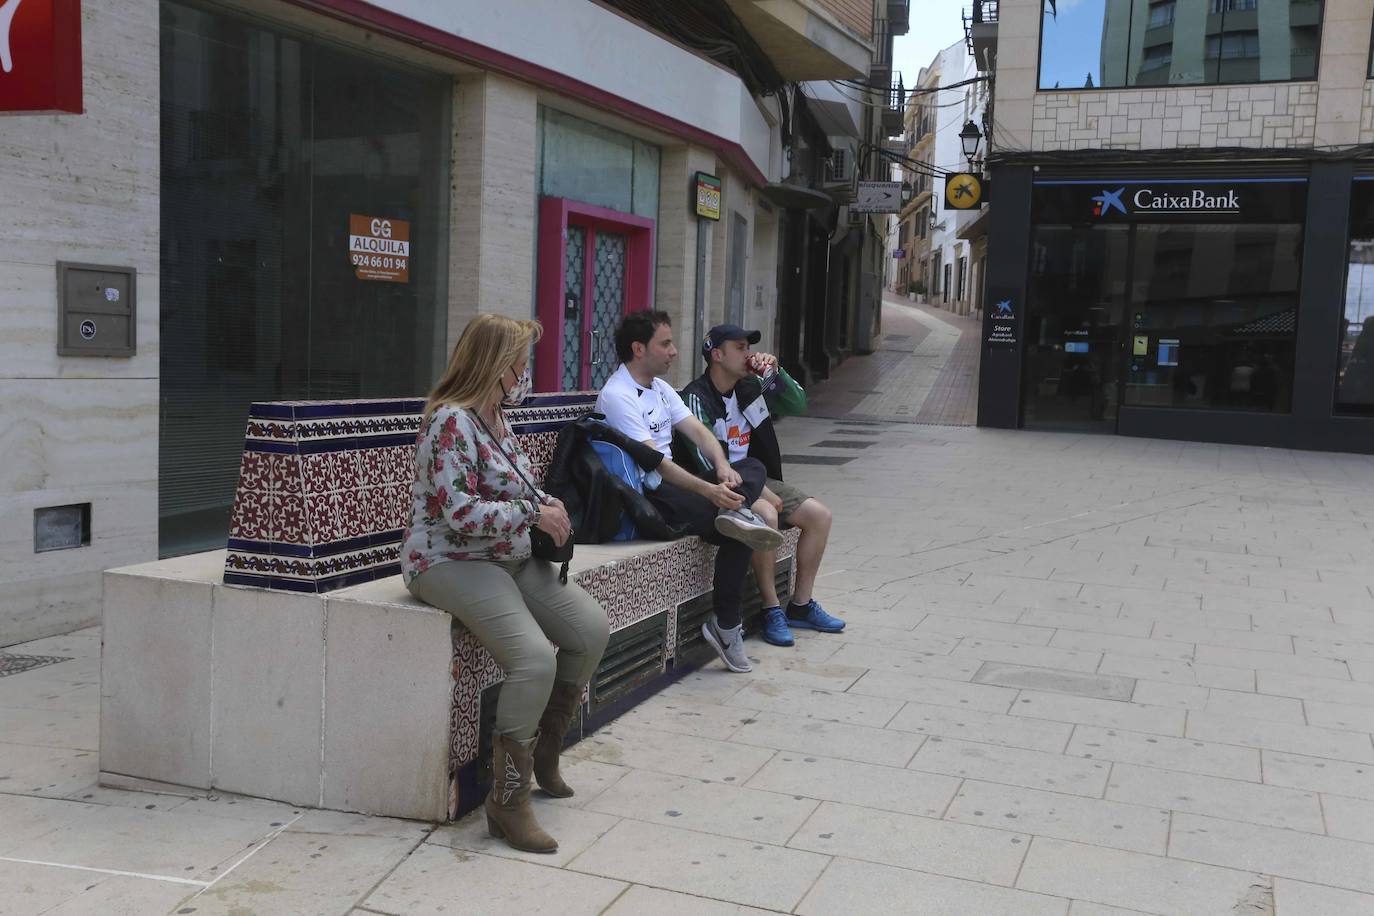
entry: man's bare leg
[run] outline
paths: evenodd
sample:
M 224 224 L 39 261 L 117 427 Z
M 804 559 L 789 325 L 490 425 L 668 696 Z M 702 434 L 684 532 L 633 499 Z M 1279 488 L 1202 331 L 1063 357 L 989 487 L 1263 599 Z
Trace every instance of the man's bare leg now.
M 795 586 L 790 600 L 792 604 L 805 605 L 812 600 L 815 581 L 828 540 L 832 522 L 832 514 L 827 507 L 814 498 L 807 498 L 786 519 L 787 523 L 800 529 L 801 535 L 794 562 L 796 567 Z M 755 574 L 759 555 L 755 553 Z
M 777 551 L 755 551 L 752 558 L 752 566 L 760 592 L 762 607 L 767 608 L 779 606 L 779 600 L 776 589 L 775 574 Z M 777 513 L 770 501 L 760 498 L 750 508 L 773 528 L 777 528 L 779 524 Z

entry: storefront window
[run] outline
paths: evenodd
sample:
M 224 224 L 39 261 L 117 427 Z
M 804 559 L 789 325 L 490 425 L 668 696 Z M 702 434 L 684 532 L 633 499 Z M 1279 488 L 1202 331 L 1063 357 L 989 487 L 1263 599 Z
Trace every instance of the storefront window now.
M 1026 325 L 1024 422 L 1027 429 L 1114 428 L 1118 407 L 1119 351 L 1125 305 L 1130 229 L 1125 226 L 1058 226 L 1036 226 L 1032 237 Z
M 1291 410 L 1306 194 L 1302 178 L 1272 178 L 1123 180 L 1046 179 L 1033 187 L 1033 209 L 1045 222 L 1033 228 L 1025 329 L 1026 367 L 1024 425 L 1113 429 L 1118 407 L 1285 412 Z
M 621 133 L 553 109 L 541 108 L 539 172 L 539 193 L 544 196 L 565 198 L 653 219 L 657 219 L 660 153 L 657 147 Z
M 160 551 L 165 556 L 225 545 L 250 402 L 267 400 L 419 396 L 429 389 L 445 350 L 450 78 L 408 70 L 374 57 L 229 15 L 167 2 L 161 14 L 161 389 L 159 495 Z M 386 253 L 357 264 L 352 236 L 386 240 Z
M 1288 411 L 1291 404 L 1302 233 L 1299 225 L 1145 225 L 1136 226 L 1132 277 L 1130 355 L 1123 403 L 1136 406 Z
M 1323 9 L 1321 0 L 1136 0 L 1080 0 L 1074 3 L 1043 4 L 1039 88 L 1062 89 L 1243 83 L 1315 79 Z
M 1374 415 L 1374 180 L 1356 181 L 1353 191 L 1345 304 L 1338 337 L 1338 369 L 1335 405 L 1336 412 L 1344 414 Z

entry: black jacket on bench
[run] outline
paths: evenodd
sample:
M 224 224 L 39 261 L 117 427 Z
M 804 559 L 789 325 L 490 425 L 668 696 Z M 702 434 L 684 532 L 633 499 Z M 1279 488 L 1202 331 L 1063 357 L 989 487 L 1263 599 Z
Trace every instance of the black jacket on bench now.
M 599 440 L 618 446 L 643 470 L 655 470 L 664 458 L 660 452 L 624 435 L 608 425 L 601 414 L 592 413 L 563 425 L 545 477 L 544 490 L 562 500 L 572 521 L 575 543 L 601 543 L 610 541 L 620 528 L 623 513 L 633 519 L 641 539 L 672 540 L 685 536 L 685 526 L 670 526 L 650 501 L 618 476 L 608 471 L 590 443 Z

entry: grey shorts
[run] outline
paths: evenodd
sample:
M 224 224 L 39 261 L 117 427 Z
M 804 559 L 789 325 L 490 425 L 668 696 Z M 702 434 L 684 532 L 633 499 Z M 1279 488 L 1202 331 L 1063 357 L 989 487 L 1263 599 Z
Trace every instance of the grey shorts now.
M 798 488 L 783 481 L 770 478 L 767 481 L 767 488 L 777 495 L 782 501 L 783 507 L 779 515 L 781 528 L 793 527 L 786 522 L 791 514 L 805 501 L 811 497 Z

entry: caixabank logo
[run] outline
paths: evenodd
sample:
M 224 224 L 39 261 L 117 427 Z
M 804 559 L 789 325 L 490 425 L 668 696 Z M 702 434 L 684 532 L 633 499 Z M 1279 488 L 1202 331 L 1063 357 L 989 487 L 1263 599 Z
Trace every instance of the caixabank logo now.
M 1105 190 L 1099 195 L 1093 197 L 1093 215 L 1099 218 L 1110 213 L 1114 210 L 1118 211 L 1123 215 L 1129 214 L 1122 200 L 1122 196 L 1126 190 L 1124 186 L 1113 191 Z
M 1091 198 L 1093 205 L 1093 216 L 1100 219 L 1115 213 L 1125 216 L 1172 215 L 1237 215 L 1241 213 L 1240 193 L 1236 189 L 1219 190 L 1199 188 L 1162 189 L 1146 186 L 1138 187 L 1128 197 L 1126 185 L 1113 190 L 1106 189 Z

